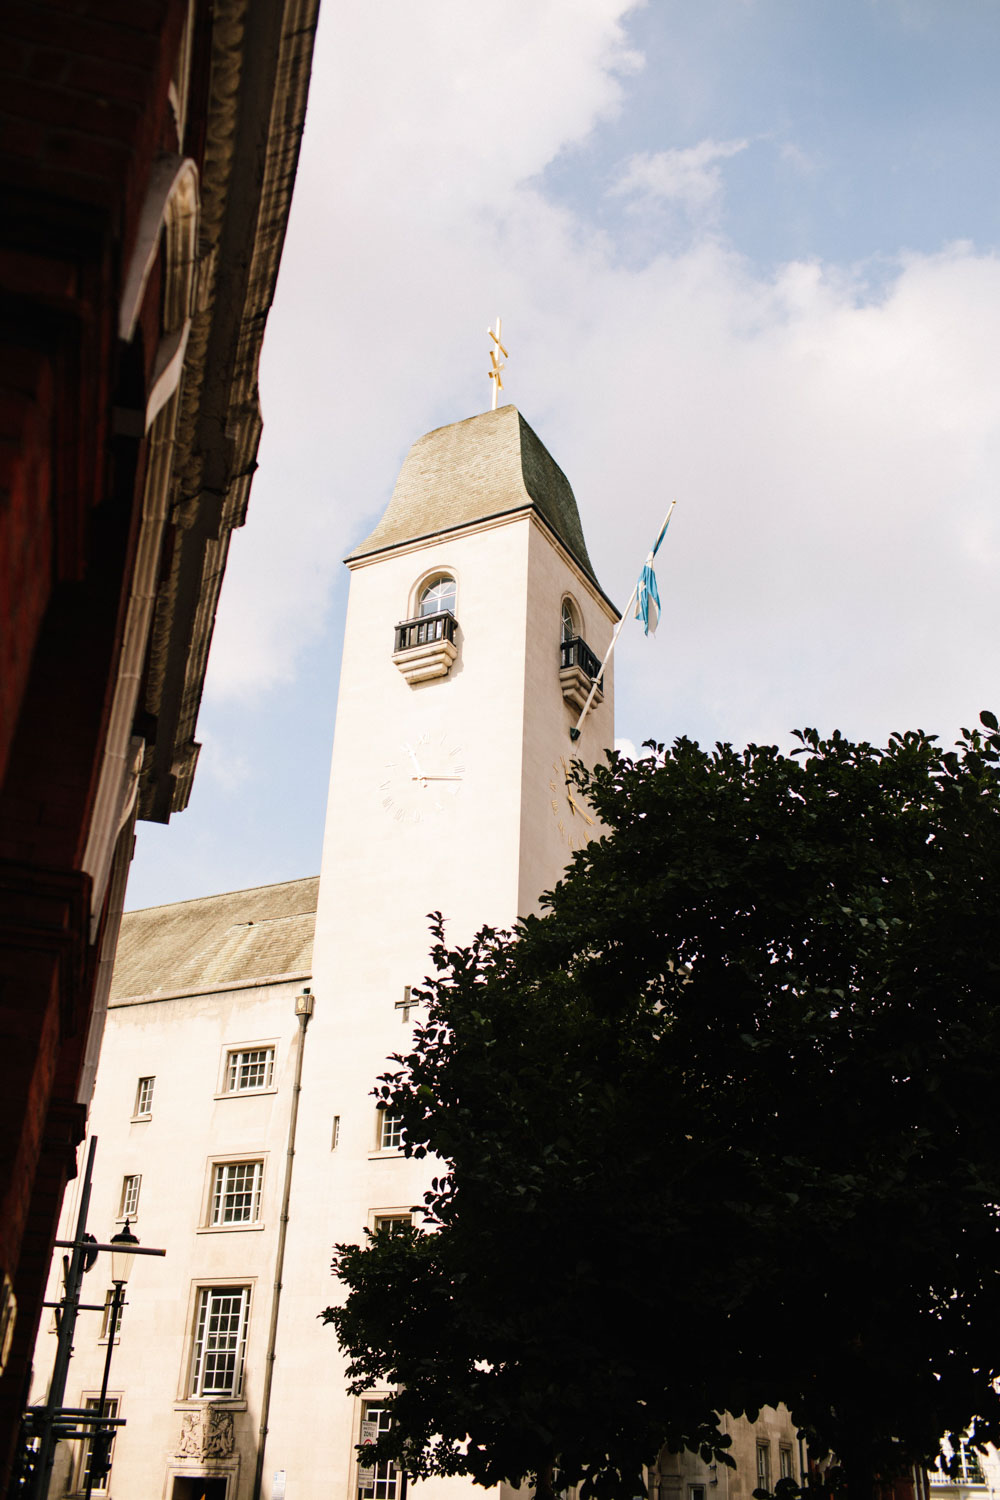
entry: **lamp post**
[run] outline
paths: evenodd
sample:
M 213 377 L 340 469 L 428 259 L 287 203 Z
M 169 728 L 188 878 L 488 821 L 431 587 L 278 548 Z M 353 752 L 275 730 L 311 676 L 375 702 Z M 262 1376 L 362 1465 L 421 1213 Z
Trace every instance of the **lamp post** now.
M 108 1243 L 100 1244 L 86 1231 L 97 1138 L 92 1136 L 83 1175 L 75 1236 L 72 1240 L 56 1239 L 55 1246 L 73 1251 L 66 1266 L 64 1295 L 59 1303 L 44 1302 L 44 1306 L 57 1308 L 57 1347 L 47 1398 L 42 1406 L 32 1407 L 25 1413 L 24 1428 L 23 1476 L 15 1493 L 25 1494 L 29 1500 L 46 1500 L 57 1438 L 92 1439 L 90 1474 L 86 1492 L 90 1497 L 97 1459 L 102 1459 L 107 1473 L 106 1453 L 115 1430 L 124 1424 L 123 1419 L 105 1419 L 104 1408 L 114 1336 L 123 1301 L 123 1290 L 135 1255 L 165 1256 L 166 1250 L 140 1247 L 126 1220 L 125 1228 Z M 112 1255 L 112 1279 L 114 1287 L 108 1345 L 100 1403 L 96 1411 L 65 1407 L 63 1403 L 78 1312 L 104 1310 L 101 1305 L 81 1303 L 81 1280 L 102 1251 Z M 66 1430 L 66 1422 L 82 1430 Z M 32 1441 L 37 1441 L 37 1449 L 31 1450 Z
M 111 1277 L 114 1289 L 108 1326 L 107 1348 L 101 1389 L 97 1407 L 97 1420 L 91 1436 L 85 1493 L 86 1500 L 91 1500 L 94 1480 L 105 1479 L 110 1469 L 110 1452 L 115 1430 L 104 1425 L 111 1362 L 118 1325 L 124 1300 L 124 1287 L 130 1275 L 139 1241 L 130 1231 L 130 1220 L 126 1218 L 123 1230 L 111 1238 Z

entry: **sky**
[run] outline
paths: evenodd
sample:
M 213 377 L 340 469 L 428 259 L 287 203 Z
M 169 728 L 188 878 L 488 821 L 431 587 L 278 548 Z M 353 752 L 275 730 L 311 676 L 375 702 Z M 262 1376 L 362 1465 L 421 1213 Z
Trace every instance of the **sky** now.
M 299 175 L 260 371 L 264 430 L 246 526 L 232 540 L 197 734 L 203 746 L 190 806 L 166 827 L 140 823 L 127 900 L 131 909 L 318 872 L 347 588 L 343 558 L 381 516 L 410 443 L 426 431 L 489 408 L 487 327 L 501 314 L 508 355 L 505 392 L 571 479 L 596 573 L 622 607 L 670 500 L 678 503 L 656 567 L 663 610 L 655 639 L 628 623 L 616 653 L 616 729 L 627 749 L 651 738 L 789 744 L 792 729 L 808 725 L 882 743 L 892 731 L 920 727 L 949 742 L 987 706 L 998 710 L 1000 403 L 999 0 L 506 0 L 324 0 Z

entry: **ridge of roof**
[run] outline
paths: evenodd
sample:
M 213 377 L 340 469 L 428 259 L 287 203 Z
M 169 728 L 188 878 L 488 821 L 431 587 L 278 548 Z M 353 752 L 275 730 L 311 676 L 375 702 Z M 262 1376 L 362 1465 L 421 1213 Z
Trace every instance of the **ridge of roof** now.
M 288 881 L 274 882 L 222 892 L 215 892 L 203 896 L 186 898 L 180 901 L 164 903 L 147 907 L 126 909 L 125 918 L 158 911 L 166 911 L 177 907 L 188 906 L 204 902 L 214 902 L 231 897 L 297 886 L 306 886 L 313 882 L 318 888 L 319 874 L 310 876 L 298 877 Z

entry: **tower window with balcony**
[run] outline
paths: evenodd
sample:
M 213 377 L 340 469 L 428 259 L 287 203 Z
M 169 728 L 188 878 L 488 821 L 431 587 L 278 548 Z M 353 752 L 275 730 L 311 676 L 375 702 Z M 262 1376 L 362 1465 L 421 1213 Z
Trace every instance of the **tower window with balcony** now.
M 457 623 L 455 612 L 457 597 L 457 580 L 450 574 L 440 573 L 425 581 L 418 590 L 415 616 L 399 623 L 395 628 L 393 659 L 410 684 L 447 675 L 457 655 L 456 637 Z
M 564 596 L 561 607 L 560 636 L 560 683 L 565 700 L 576 710 L 583 710 L 594 683 L 600 676 L 600 661 L 583 638 L 579 612 L 573 600 L 568 596 Z M 602 686 L 599 680 L 594 702 L 602 702 Z

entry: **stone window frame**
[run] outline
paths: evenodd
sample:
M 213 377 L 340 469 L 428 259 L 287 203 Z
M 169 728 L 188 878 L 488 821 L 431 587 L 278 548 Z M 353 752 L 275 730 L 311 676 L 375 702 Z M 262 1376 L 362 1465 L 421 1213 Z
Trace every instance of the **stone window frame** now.
M 265 1201 L 263 1189 L 267 1174 L 267 1162 L 269 1154 L 267 1150 L 245 1150 L 240 1152 L 214 1153 L 207 1159 L 200 1214 L 197 1229 L 198 1234 L 214 1235 L 264 1231 L 267 1227 L 264 1213 Z M 220 1171 L 233 1166 L 257 1162 L 260 1166 L 257 1194 L 258 1218 L 249 1220 L 230 1222 L 216 1221 L 214 1217 L 217 1178 Z
M 279 1038 L 274 1036 L 250 1041 L 228 1042 L 222 1047 L 215 1099 L 247 1098 L 276 1093 L 279 1089 L 276 1080 L 278 1062 Z M 232 1059 L 246 1054 L 268 1050 L 272 1053 L 268 1084 L 258 1086 L 229 1088 L 228 1083 Z

